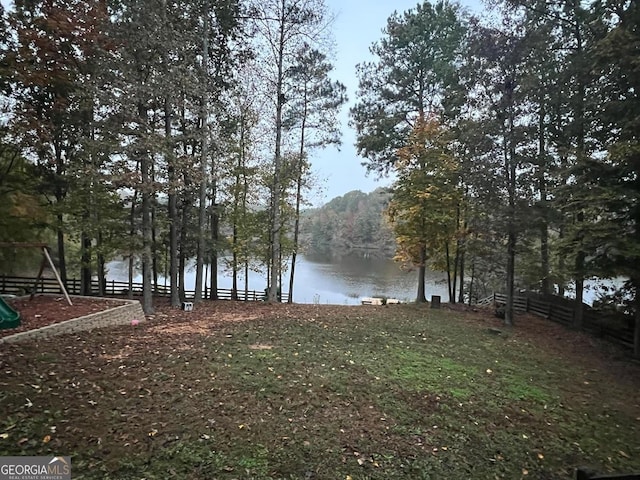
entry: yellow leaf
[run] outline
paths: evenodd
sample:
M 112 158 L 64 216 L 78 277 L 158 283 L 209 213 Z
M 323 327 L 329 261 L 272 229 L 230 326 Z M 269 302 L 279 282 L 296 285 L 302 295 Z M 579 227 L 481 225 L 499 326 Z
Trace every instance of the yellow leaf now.
M 51 436 L 50 435 L 46 435 L 43 439 L 43 443 L 45 443 L 45 444 L 50 442 L 51 438 Z

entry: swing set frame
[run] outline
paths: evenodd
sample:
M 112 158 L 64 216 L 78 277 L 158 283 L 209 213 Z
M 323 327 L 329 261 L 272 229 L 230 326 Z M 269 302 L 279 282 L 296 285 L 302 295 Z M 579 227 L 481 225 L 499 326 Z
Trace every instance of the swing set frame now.
M 45 268 L 49 266 L 53 272 L 58 283 L 63 293 L 68 304 L 72 306 L 72 302 L 66 288 L 63 283 L 51 257 L 48 244 L 39 242 L 0 242 L 0 248 L 37 248 L 41 250 L 43 255 L 39 271 L 35 283 L 34 287 L 31 292 L 30 299 L 33 299 L 35 295 L 37 285 L 41 278 Z

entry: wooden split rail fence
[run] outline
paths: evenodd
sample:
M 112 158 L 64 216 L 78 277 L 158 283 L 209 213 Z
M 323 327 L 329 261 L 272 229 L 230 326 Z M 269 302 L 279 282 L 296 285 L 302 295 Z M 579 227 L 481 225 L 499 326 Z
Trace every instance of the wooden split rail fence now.
M 633 347 L 633 319 L 616 312 L 606 312 L 593 309 L 584 303 L 582 329 L 585 331 L 628 347 Z M 534 293 L 528 293 L 524 295 L 514 295 L 514 311 L 521 313 L 529 312 L 542 317 L 569 327 L 573 326 L 576 308 L 576 301 L 552 295 L 542 295 Z M 506 294 L 496 293 L 480 300 L 475 304 L 497 308 L 506 304 Z
M 41 294 L 62 294 L 60 286 L 54 278 L 41 278 L 36 282 L 36 277 L 24 277 L 0 275 L 0 293 L 18 295 L 25 295 L 33 292 Z M 131 285 L 127 282 L 107 280 L 104 290 L 104 296 L 128 296 L 130 288 L 134 296 L 142 296 L 142 283 L 135 283 Z M 237 289 L 235 300 L 246 301 L 262 301 L 265 295 L 264 291 Z M 79 279 L 68 279 L 66 285 L 69 295 L 81 295 L 81 284 Z M 219 289 L 217 291 L 217 299 L 224 300 L 233 300 L 233 291 L 229 289 Z M 168 286 L 160 285 L 152 291 L 155 296 L 170 296 L 170 290 Z M 97 295 L 100 290 L 98 280 L 92 280 L 92 293 Z M 184 291 L 187 299 L 195 297 L 195 291 Z M 288 294 L 284 292 L 281 296 L 281 301 L 286 302 L 288 298 Z M 207 288 L 205 298 L 211 298 L 211 291 Z

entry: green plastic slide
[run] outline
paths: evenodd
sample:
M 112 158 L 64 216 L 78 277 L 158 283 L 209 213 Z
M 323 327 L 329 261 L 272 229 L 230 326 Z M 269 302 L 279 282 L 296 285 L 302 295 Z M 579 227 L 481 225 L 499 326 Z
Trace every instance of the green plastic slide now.
M 0 297 L 0 329 L 6 329 L 15 328 L 20 325 L 20 314 L 14 310 Z

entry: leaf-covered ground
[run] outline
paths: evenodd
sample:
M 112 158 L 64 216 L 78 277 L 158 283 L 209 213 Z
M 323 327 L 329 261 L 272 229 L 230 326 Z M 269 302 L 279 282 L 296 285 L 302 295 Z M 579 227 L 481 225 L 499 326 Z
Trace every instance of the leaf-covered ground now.
M 517 328 L 499 334 L 489 329 L 500 325 L 489 313 L 431 309 L 409 305 L 374 307 L 295 306 L 219 302 L 198 305 L 192 313 L 162 307 L 146 324 L 110 328 L 42 341 L 0 346 L 0 455 L 72 455 L 74 479 L 428 479 L 497 478 L 570 479 L 576 466 L 588 465 L 602 473 L 640 471 L 640 367 L 615 348 L 532 316 L 520 317 Z

